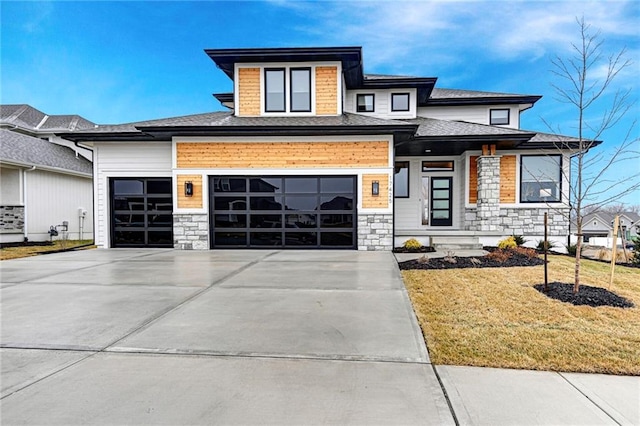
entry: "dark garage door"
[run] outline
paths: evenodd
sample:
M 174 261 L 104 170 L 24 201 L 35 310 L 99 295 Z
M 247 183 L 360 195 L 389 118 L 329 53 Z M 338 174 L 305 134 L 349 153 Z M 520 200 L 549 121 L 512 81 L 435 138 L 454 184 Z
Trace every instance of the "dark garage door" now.
M 228 176 L 211 176 L 209 184 L 210 191 L 211 247 L 222 248 L 240 248 L 244 247 L 261 248 L 339 248 L 352 249 L 356 247 L 356 176 L 333 176 L 321 177 L 293 176 L 246 177 Z
M 172 178 L 111 178 L 110 183 L 111 205 L 111 247 L 173 247 L 172 188 Z

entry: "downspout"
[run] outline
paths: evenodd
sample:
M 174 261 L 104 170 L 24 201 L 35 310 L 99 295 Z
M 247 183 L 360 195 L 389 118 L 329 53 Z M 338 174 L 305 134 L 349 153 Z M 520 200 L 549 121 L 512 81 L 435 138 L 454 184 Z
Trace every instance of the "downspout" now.
M 29 169 L 23 169 L 23 182 L 22 180 L 23 187 L 22 194 L 23 200 L 23 206 L 24 224 L 23 229 L 24 237 L 24 241 L 28 241 L 28 235 L 27 200 L 27 173 L 36 170 L 36 166 L 33 166 Z

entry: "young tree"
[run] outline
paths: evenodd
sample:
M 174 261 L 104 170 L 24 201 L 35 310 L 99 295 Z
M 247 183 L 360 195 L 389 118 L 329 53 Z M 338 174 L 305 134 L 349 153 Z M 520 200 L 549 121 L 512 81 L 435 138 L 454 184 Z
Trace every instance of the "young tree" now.
M 578 145 L 572 154 L 570 195 L 572 214 L 576 224 L 577 242 L 574 276 L 574 293 L 579 292 L 583 219 L 585 211 L 597 210 L 640 188 L 640 173 L 637 166 L 639 151 L 638 147 L 639 139 L 631 137 L 635 122 L 629 128 L 624 139 L 607 154 L 602 149 L 590 152 L 605 132 L 615 127 L 632 108 L 631 89 L 615 89 L 612 84 L 620 72 L 632 64 L 626 57 L 626 48 L 605 57 L 603 42 L 598 31 L 593 32 L 583 18 L 576 18 L 579 29 L 579 42 L 571 45 L 573 52 L 566 57 L 556 56 L 551 60 L 553 74 L 560 81 L 552 83 L 558 101 L 569 104 L 576 114 L 575 121 L 578 134 Z M 622 181 L 608 179 L 607 172 L 614 167 L 620 167 L 621 162 L 629 162 L 629 178 Z

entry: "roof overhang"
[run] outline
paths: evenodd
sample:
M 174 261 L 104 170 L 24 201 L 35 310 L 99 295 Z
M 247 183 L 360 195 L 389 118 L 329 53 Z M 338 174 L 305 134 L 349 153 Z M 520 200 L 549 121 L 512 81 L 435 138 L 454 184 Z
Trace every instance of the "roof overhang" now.
M 69 133 L 57 135 L 63 138 L 78 142 L 101 142 L 144 141 L 148 142 L 171 141 L 173 137 L 221 137 L 236 136 L 241 137 L 282 136 L 318 136 L 341 135 L 393 135 L 394 142 L 398 143 L 411 138 L 417 130 L 418 125 L 399 125 L 341 126 L 306 126 L 154 126 L 144 126 L 136 127 L 140 132 L 104 133 Z
M 351 89 L 398 89 L 417 88 L 417 96 L 418 106 L 423 106 L 428 105 L 429 99 L 437 80 L 435 77 L 408 77 L 406 78 L 400 78 L 378 79 L 364 80 L 361 87 L 348 87 Z
M 360 86 L 363 80 L 362 47 L 350 46 L 352 47 L 320 47 L 298 48 L 256 48 L 234 49 L 205 49 L 205 52 L 230 79 L 234 80 L 234 68 L 236 63 L 266 63 L 289 62 L 316 62 L 341 61 L 347 87 Z
M 517 135 L 503 135 L 451 136 L 441 136 L 417 137 L 410 140 L 401 141 L 395 144 L 396 156 L 428 156 L 459 155 L 466 151 L 473 150 L 481 150 L 483 145 L 491 144 L 496 145 L 497 150 L 502 150 L 518 148 L 523 143 L 535 136 L 535 133 L 524 133 Z
M 477 105 L 493 105 L 516 104 L 534 104 L 543 96 L 534 95 L 529 96 L 495 96 L 464 98 L 443 98 L 429 99 L 424 106 L 454 106 Z

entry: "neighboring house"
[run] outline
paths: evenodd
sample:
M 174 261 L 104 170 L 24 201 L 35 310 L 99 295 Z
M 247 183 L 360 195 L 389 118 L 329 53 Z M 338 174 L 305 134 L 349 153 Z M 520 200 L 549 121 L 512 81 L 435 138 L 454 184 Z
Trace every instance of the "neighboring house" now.
M 91 151 L 85 148 L 76 147 L 74 143 L 54 136 L 51 129 L 68 131 L 80 128 L 91 128 L 93 124 L 77 116 L 48 116 L 27 105 L 1 105 L 0 110 L 0 242 L 42 241 L 50 239 L 49 228 L 68 222 L 68 239 L 93 239 L 93 207 L 92 162 L 85 157 L 90 157 Z M 63 227 L 59 226 L 57 230 L 62 231 Z
M 568 208 L 570 154 L 577 145 L 577 138 L 520 130 L 520 114 L 538 102 L 539 96 L 435 88 L 436 78 L 393 76 L 364 74 L 361 47 L 332 47 L 328 48 L 225 49 L 205 50 L 209 57 L 233 81 L 234 92 L 213 95 L 231 110 L 58 133 L 60 137 L 94 148 L 96 243 L 102 247 L 169 247 L 191 249 L 265 247 L 388 250 L 412 237 L 442 247 L 477 247 L 514 234 L 525 235 L 532 245 L 543 236 L 543 215 L 549 213 L 549 236 L 563 244 L 569 235 Z
M 605 212 L 597 212 L 584 215 L 583 220 L 583 241 L 586 243 L 592 243 L 595 236 L 596 245 L 600 245 L 603 238 L 609 238 L 613 236 L 613 225 L 616 214 Z M 622 212 L 618 214 L 619 216 L 619 236 L 623 236 L 627 242 L 640 235 L 640 215 L 634 212 Z

